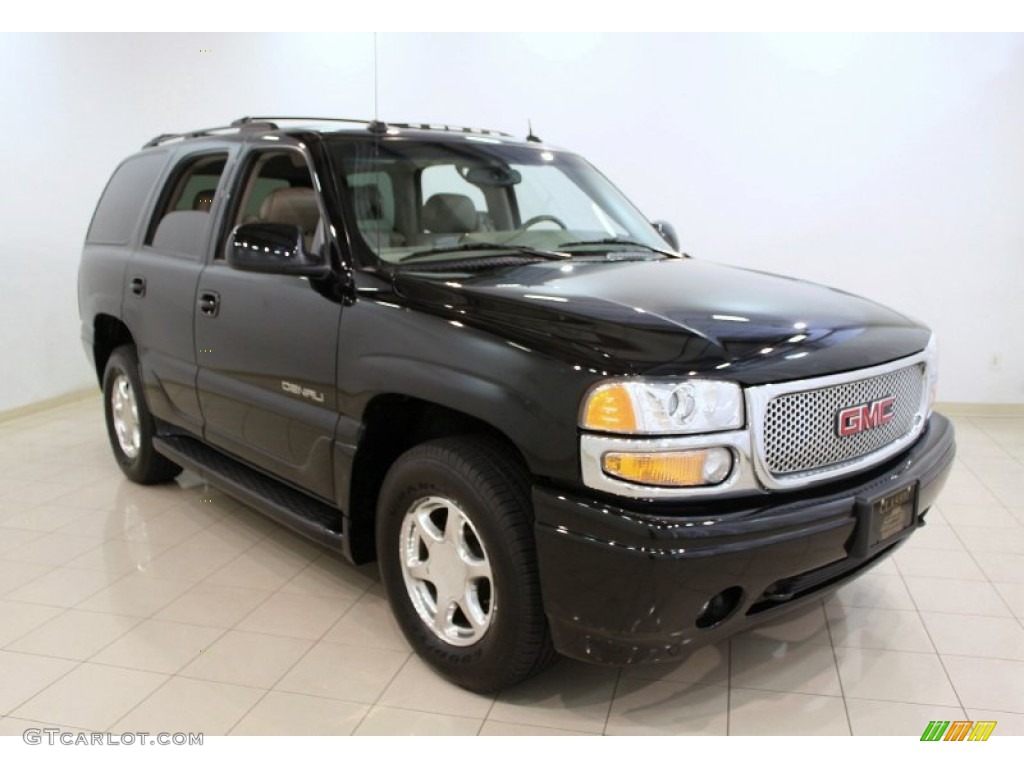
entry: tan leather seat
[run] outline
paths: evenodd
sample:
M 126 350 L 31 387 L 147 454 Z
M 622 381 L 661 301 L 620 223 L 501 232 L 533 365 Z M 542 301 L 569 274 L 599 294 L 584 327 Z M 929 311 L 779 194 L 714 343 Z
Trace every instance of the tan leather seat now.
M 471 199 L 465 195 L 445 193 L 439 193 L 431 196 L 423 206 L 421 222 L 423 229 L 431 233 L 438 234 L 465 233 L 477 231 L 479 216 Z
M 297 226 L 302 230 L 307 250 L 311 247 L 320 223 L 320 212 L 315 191 L 306 187 L 293 187 L 274 190 L 262 203 L 259 213 L 259 220 L 263 222 L 289 224 Z

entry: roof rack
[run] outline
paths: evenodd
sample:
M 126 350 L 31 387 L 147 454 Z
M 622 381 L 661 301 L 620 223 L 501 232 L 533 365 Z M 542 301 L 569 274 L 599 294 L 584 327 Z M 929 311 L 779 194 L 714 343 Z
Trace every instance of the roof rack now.
M 172 133 L 160 134 L 144 144 L 142 148 L 151 148 L 173 140 L 194 138 L 218 134 L 224 132 L 231 131 L 274 130 L 278 127 L 272 123 L 263 121 L 253 121 L 248 118 L 242 118 L 241 120 L 237 120 L 228 125 L 201 129 L 178 133 Z
M 432 130 L 463 133 L 469 133 L 507 137 L 512 137 L 512 134 L 492 129 L 479 129 L 470 127 L 456 126 L 441 124 L 413 123 L 388 123 L 386 127 L 393 127 L 417 130 Z
M 370 132 L 383 133 L 390 127 L 414 130 L 428 130 L 510 137 L 510 134 L 495 130 L 427 123 L 386 123 L 376 120 L 344 118 L 280 116 L 246 116 L 232 121 L 229 125 L 200 129 L 186 132 L 160 134 L 144 144 L 142 148 L 151 148 L 173 140 L 195 138 L 230 131 L 278 130 L 282 121 L 297 122 L 334 122 L 365 125 Z
M 374 121 L 364 119 L 342 118 L 303 116 L 248 116 L 237 119 L 231 123 L 231 127 L 242 127 L 255 124 L 268 124 L 277 127 L 276 123 L 283 121 L 314 122 L 336 122 L 367 125 Z
M 233 122 L 231 126 L 242 126 L 256 122 L 273 124 L 282 121 L 317 122 L 336 122 L 366 125 L 368 129 L 374 132 L 382 132 L 391 127 L 415 130 L 434 130 L 511 137 L 511 134 L 491 129 L 481 129 L 443 124 L 425 123 L 395 122 L 387 123 L 377 120 L 342 118 L 310 117 L 261 116 L 257 117 L 244 117 Z

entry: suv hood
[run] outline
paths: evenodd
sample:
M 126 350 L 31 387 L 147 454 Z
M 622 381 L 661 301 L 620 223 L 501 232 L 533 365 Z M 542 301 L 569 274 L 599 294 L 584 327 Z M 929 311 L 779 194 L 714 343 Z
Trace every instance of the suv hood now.
M 621 374 L 686 375 L 693 373 L 753 385 L 837 373 L 891 361 L 924 350 L 931 332 L 909 318 L 869 300 L 809 282 L 696 260 L 591 261 L 577 258 L 571 262 L 532 263 L 465 277 L 440 277 L 431 273 L 399 272 L 395 279 L 396 292 L 411 306 L 495 333 L 528 348 L 603 372 Z

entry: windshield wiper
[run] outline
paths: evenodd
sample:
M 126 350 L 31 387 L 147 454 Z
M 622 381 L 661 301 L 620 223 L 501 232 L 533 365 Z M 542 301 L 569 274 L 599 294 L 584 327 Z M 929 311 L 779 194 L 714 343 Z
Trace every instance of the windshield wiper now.
M 674 258 L 679 258 L 679 254 L 674 252 L 657 248 L 641 242 L 620 238 L 610 237 L 593 240 L 588 240 L 560 243 L 557 247 L 562 248 L 591 245 L 619 245 L 633 247 L 640 247 L 650 251 Z
M 516 253 L 554 261 L 570 259 L 571 254 L 532 248 L 527 246 L 484 242 L 468 242 L 459 245 L 433 248 L 414 252 L 399 259 L 398 263 L 413 261 L 439 254 L 469 251 L 510 251 Z

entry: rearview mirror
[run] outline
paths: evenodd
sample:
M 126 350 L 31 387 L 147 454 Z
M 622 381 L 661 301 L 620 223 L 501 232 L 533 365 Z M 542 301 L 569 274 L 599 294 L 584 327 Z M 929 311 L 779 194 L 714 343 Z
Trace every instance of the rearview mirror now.
M 680 246 L 677 233 L 673 225 L 666 221 L 661 220 L 651 222 L 655 229 L 661 236 L 675 251 L 679 251 Z
M 226 253 L 228 265 L 241 271 L 314 277 L 324 277 L 330 273 L 330 267 L 321 255 L 308 253 L 301 229 L 296 225 L 262 222 L 239 225 L 233 230 L 229 238 Z
M 465 180 L 479 187 L 492 187 L 513 186 L 521 182 L 522 177 L 519 171 L 503 166 L 475 166 L 467 169 L 464 176 Z

